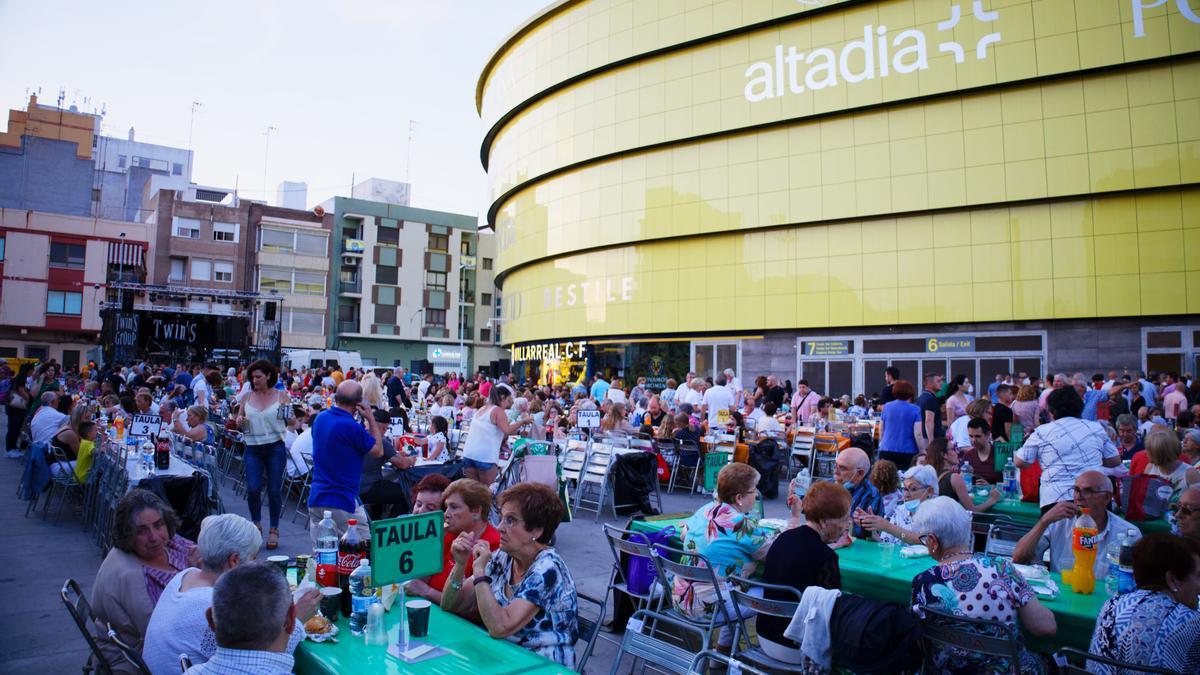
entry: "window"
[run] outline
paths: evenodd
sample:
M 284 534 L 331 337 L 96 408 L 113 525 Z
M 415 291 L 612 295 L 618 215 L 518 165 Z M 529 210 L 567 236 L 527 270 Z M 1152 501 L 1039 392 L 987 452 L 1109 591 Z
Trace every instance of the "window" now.
M 482 270 L 493 270 L 493 259 L 484 257 L 482 260 Z
M 80 315 L 82 304 L 82 293 L 77 292 L 55 291 L 49 291 L 47 295 L 47 303 L 46 314 L 71 315 Z
M 189 218 L 175 217 L 174 222 L 173 236 L 182 238 L 199 239 L 200 235 L 201 221 Z
M 294 240 L 293 233 L 285 231 L 263 228 L 261 231 L 261 238 L 260 251 L 276 253 L 291 253 L 294 248 Z
M 395 305 L 376 305 L 374 308 L 374 323 L 379 324 L 390 324 L 394 325 L 396 323 L 397 309 Z
M 173 282 L 184 281 L 186 276 L 186 258 L 171 257 L 169 262 L 170 264 L 168 280 Z
M 214 280 L 218 282 L 233 283 L 234 267 L 232 262 L 218 261 L 214 263 Z
M 435 272 L 426 272 L 426 286 L 431 288 L 446 289 L 447 276 L 445 273 Z
M 259 290 L 264 291 L 275 290 L 283 293 L 287 293 L 291 291 L 291 271 L 265 267 L 260 269 L 259 274 Z
M 190 279 L 193 280 L 207 281 L 211 280 L 212 270 L 212 263 L 208 260 L 203 260 L 193 259 L 191 262 L 191 272 Z
M 302 254 L 324 256 L 328 255 L 328 237 L 324 234 L 314 234 L 297 232 L 295 248 L 296 252 Z
M 0 237 L 0 262 L 4 262 L 6 240 L 4 237 Z
M 127 164 L 127 155 L 118 155 L 118 161 L 117 165 L 119 169 L 126 168 Z
M 391 247 L 381 246 L 377 246 L 375 250 L 376 252 L 376 264 L 393 267 L 399 267 L 399 249 Z
M 49 263 L 51 267 L 74 269 L 83 269 L 85 261 L 85 245 L 81 244 L 52 242 L 50 249 L 50 258 Z
M 480 330 L 480 341 L 485 342 L 491 342 L 491 332 L 490 328 L 484 328 Z
M 177 176 L 182 175 L 183 171 L 183 163 L 172 163 L 172 174 Z
M 325 282 L 326 278 L 325 273 L 301 271 L 298 270 L 294 272 L 294 292 L 299 294 L 318 295 L 323 295 L 325 292 Z
M 482 293 L 480 304 L 487 306 L 491 306 L 493 301 L 493 297 L 491 293 Z
M 378 265 L 375 270 L 376 282 L 380 284 L 396 285 L 398 282 L 398 267 Z
M 213 222 L 213 240 L 218 241 L 234 243 L 238 242 L 238 225 L 235 223 L 219 222 Z
M 425 324 L 432 326 L 445 326 L 446 322 L 446 311 L 441 309 L 429 309 L 427 308 L 424 313 L 425 317 Z
M 293 333 L 311 335 L 319 335 L 324 333 L 324 314 L 320 312 L 292 309 L 288 309 L 285 317 L 284 326 L 287 331 Z
M 429 236 L 429 242 L 428 249 L 436 251 L 448 251 L 448 243 L 449 239 L 448 235 L 442 234 L 431 234 Z
M 399 303 L 397 299 L 399 288 L 392 286 L 375 286 L 375 303 L 385 305 L 395 305 Z
M 394 227 L 379 226 L 377 232 L 378 238 L 378 242 L 382 244 L 397 245 L 399 237 L 398 238 L 399 229 Z

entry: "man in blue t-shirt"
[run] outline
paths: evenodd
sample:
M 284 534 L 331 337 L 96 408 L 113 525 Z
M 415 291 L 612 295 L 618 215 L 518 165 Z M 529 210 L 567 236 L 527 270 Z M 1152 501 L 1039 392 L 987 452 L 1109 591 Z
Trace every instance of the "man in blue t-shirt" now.
M 601 374 L 597 373 L 595 376 L 595 380 L 591 388 L 590 393 L 591 397 L 598 402 L 602 402 L 605 398 L 610 387 L 610 385 Z
M 923 378 L 924 389 L 916 402 L 922 412 L 922 430 L 923 436 L 926 441 L 945 436 L 941 408 L 942 401 L 938 398 L 937 392 L 943 383 L 944 376 L 937 374 L 928 374 Z
M 346 531 L 348 518 L 356 518 L 359 525 L 365 529 L 369 519 L 358 497 L 365 456 L 380 457 L 383 453 L 383 431 L 369 407 L 364 404 L 361 385 L 352 380 L 345 380 L 335 390 L 333 407 L 317 415 L 312 427 L 313 445 L 313 470 L 310 495 L 308 501 L 310 532 L 314 545 L 318 524 L 322 519 L 325 511 L 330 511 L 339 538 Z M 362 421 L 355 419 L 355 412 L 361 417 Z

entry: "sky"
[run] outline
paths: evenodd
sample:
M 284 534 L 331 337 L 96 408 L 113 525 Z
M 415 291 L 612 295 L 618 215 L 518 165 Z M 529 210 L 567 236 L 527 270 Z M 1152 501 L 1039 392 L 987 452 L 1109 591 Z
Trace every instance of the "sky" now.
M 190 131 L 194 153 L 193 182 L 237 189 L 245 198 L 275 200 L 279 181 L 307 181 L 309 207 L 335 195 L 349 195 L 351 183 L 370 177 L 405 180 L 410 120 L 415 121 L 411 151 L 412 206 L 476 215 L 486 211 L 486 178 L 478 157 L 483 131 L 473 100 L 478 75 L 492 52 L 514 28 L 549 4 L 549 0 L 340 0 L 336 2 L 261 0 L 186 2 L 179 0 L 0 0 L 0 107 L 25 110 L 29 94 L 40 90 L 39 103 L 55 104 L 60 90 L 65 90 L 64 107 L 74 103 L 83 111 L 105 108 L 103 134 L 125 138 L 132 125 L 139 141 L 187 148 Z M 192 118 L 193 100 L 202 103 Z

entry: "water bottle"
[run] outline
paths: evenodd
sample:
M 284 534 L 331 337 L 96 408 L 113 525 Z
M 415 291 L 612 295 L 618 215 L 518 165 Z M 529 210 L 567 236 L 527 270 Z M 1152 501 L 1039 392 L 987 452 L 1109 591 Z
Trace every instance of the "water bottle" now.
M 1107 573 L 1105 577 L 1105 587 L 1106 591 L 1109 596 L 1115 596 L 1119 594 L 1120 554 L 1124 542 L 1125 536 L 1122 532 L 1117 538 L 1109 542 L 1106 549 Z
M 337 569 L 339 542 L 330 511 L 324 511 L 323 518 L 317 525 L 315 553 L 317 564 L 317 582 L 320 587 L 339 587 Z M 335 617 L 326 617 L 333 621 Z
M 147 437 L 140 445 L 140 459 L 143 472 L 147 475 L 153 475 L 155 470 L 155 464 L 154 460 L 155 446 Z
M 973 470 L 969 462 L 964 460 L 960 468 L 960 474 L 966 486 L 968 493 L 972 493 L 974 489 Z
M 1119 565 L 1118 592 L 1124 594 L 1136 590 L 1136 584 L 1133 573 L 1133 558 L 1132 549 L 1138 538 L 1138 531 L 1130 527 L 1122 539 L 1119 554 Z
M 348 589 L 351 600 L 351 612 L 349 620 L 350 630 L 353 635 L 358 636 L 364 633 L 370 606 L 376 601 L 369 560 L 364 558 L 350 575 Z
M 1011 456 L 1007 460 L 1003 472 L 1005 499 L 1012 500 L 1016 500 L 1019 495 L 1019 473 Z
M 793 484 L 792 489 L 795 496 L 802 500 L 811 485 L 811 477 L 807 467 L 802 467 L 793 480 Z

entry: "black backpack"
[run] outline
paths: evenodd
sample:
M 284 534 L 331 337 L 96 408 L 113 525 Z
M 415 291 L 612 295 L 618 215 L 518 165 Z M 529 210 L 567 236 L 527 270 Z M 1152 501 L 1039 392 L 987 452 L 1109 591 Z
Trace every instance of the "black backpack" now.
M 843 592 L 837 599 L 830 618 L 830 630 L 833 666 L 859 673 L 895 673 L 920 671 L 922 663 L 922 630 L 917 618 L 910 609 L 899 604 L 867 598 Z

